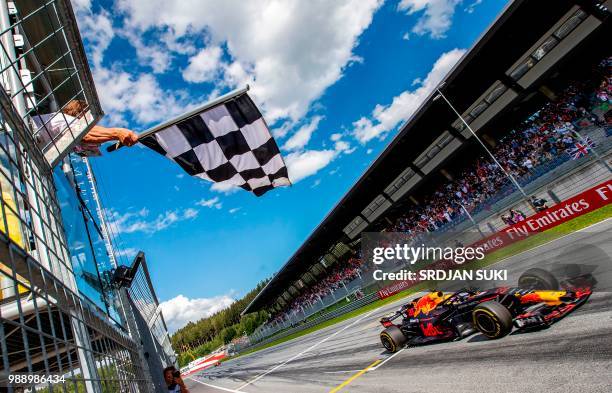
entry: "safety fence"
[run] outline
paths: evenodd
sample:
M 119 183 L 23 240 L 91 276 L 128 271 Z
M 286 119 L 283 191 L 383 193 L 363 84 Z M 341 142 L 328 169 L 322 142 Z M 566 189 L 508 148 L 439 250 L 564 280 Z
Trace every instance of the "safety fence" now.
M 131 266 L 118 266 L 113 275 L 113 284 L 119 294 L 117 301 L 123 303 L 117 308 L 123 311 L 123 319 L 132 338 L 140 343 L 139 350 L 140 360 L 151 379 L 157 391 L 164 391 L 165 385 L 161 371 L 164 367 L 176 364 L 176 354 L 172 348 L 166 324 L 155 292 L 151 281 L 145 256 L 141 250 L 134 259 Z

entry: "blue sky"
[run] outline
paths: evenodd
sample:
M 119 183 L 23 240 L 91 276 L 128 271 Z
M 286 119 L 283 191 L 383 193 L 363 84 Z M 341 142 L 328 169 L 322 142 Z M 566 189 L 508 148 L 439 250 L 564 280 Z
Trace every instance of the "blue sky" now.
M 279 269 L 394 136 L 398 129 L 507 4 L 501 0 L 386 0 L 308 1 L 106 0 L 72 0 L 105 114 L 102 125 L 128 127 L 138 132 L 249 82 L 253 99 L 260 106 L 285 157 L 294 186 L 275 190 L 259 198 L 241 190 L 223 189 L 184 174 L 177 165 L 144 148 L 125 149 L 92 160 L 123 263 L 128 263 L 138 250 L 145 250 L 156 288 L 171 330 L 221 309 Z

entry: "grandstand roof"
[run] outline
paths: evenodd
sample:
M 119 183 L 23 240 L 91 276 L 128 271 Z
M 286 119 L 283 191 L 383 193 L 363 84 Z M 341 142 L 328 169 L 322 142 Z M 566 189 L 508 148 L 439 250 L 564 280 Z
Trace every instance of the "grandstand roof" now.
M 290 259 L 247 307 L 243 313 L 253 312 L 271 306 L 282 293 L 314 264 L 318 263 L 320 256 L 339 239 L 345 236 L 343 229 L 391 183 L 457 119 L 442 100 L 432 101 L 432 94 L 401 129 L 387 147 L 323 220 Z M 605 15 L 598 12 L 592 1 L 578 1 L 560 0 L 556 1 L 516 0 L 507 6 L 481 37 L 444 79 L 443 91 L 461 113 L 470 108 L 496 81 L 500 81 L 518 93 L 518 99 L 528 97 L 537 87 L 537 82 L 525 88 L 507 75 L 508 71 L 556 24 L 579 4 L 582 9 L 595 17 L 598 25 Z M 612 5 L 610 0 L 605 5 Z M 607 22 L 606 30 L 610 28 Z M 599 35 L 602 29 L 598 27 Z

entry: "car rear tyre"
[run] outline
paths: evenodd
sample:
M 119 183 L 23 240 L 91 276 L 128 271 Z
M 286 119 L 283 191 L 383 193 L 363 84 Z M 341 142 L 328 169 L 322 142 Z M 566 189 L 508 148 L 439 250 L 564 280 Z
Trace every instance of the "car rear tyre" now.
M 520 288 L 526 289 L 547 290 L 559 290 L 559 284 L 557 280 L 553 274 L 543 269 L 537 268 L 531 268 L 524 272 L 519 278 L 518 284 Z
M 390 326 L 380 333 L 380 338 L 383 345 L 389 352 L 395 352 L 401 348 L 407 341 L 405 336 L 397 326 Z
M 512 324 L 513 320 L 510 311 L 500 303 L 496 301 L 489 301 L 480 304 L 474 308 L 472 313 L 474 326 L 484 335 L 491 339 L 495 339 L 503 337 L 510 333 L 512 329 Z

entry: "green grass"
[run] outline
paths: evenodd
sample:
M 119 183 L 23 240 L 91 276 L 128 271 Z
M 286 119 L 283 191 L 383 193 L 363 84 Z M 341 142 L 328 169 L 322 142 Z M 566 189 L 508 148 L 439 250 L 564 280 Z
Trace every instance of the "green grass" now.
M 479 268 L 491 265 L 504 259 L 528 250 L 568 234 L 584 228 L 606 219 L 612 217 L 612 205 L 606 205 L 606 206 L 591 212 L 543 232 L 531 236 L 526 239 L 489 254 L 483 260 L 470 264 L 468 268 Z M 407 297 L 416 292 L 419 292 L 431 287 L 431 282 L 422 282 L 414 286 L 387 298 L 378 300 L 370 304 L 307 329 L 295 333 L 261 346 L 244 352 L 234 357 L 223 359 L 228 360 L 274 346 L 297 338 L 357 316 Z

